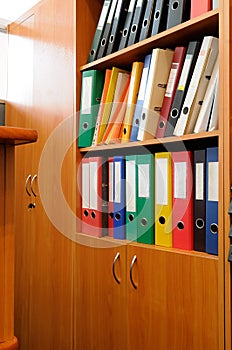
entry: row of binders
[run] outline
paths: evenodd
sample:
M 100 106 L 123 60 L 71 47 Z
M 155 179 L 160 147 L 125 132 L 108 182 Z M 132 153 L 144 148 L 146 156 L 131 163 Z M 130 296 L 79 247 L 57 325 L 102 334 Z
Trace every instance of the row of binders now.
M 109 236 L 121 240 L 125 239 L 147 244 L 153 244 L 187 250 L 195 250 L 217 255 L 218 251 L 218 147 L 213 147 L 205 149 L 190 151 L 152 153 L 110 157 L 106 159 L 101 157 L 82 158 L 82 232 L 97 237 Z
M 218 0 L 203 0 L 115 0 L 104 0 L 102 9 L 97 26 L 91 47 L 88 57 L 88 63 L 131 45 L 184 22 L 189 19 L 193 18 L 218 7 Z
M 192 41 L 186 46 L 178 46 L 174 50 L 157 48 L 153 49 L 152 53 L 146 56 L 144 62 L 133 62 L 131 72 L 117 67 L 104 71 L 96 70 L 90 70 L 82 72 L 82 82 L 78 142 L 78 147 L 85 147 L 113 143 L 152 139 L 172 136 L 181 136 L 185 134 L 216 130 L 218 126 L 218 38 L 211 36 L 205 36 L 202 41 Z

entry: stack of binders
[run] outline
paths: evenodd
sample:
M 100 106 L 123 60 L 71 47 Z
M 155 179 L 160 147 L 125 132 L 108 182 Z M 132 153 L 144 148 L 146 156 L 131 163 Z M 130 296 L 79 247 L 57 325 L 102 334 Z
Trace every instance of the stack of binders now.
M 113 156 L 106 159 L 99 157 L 82 158 L 82 232 L 99 238 L 107 235 L 115 239 L 135 241 L 146 244 L 153 244 L 187 250 L 195 250 L 217 255 L 218 251 L 218 147 L 210 147 L 210 148 L 191 151 L 151 153 L 122 156 Z
M 81 106 L 78 143 L 79 147 L 97 146 L 101 144 L 118 143 L 133 141 L 141 141 L 172 136 L 181 136 L 186 134 L 217 130 L 218 124 L 218 83 L 219 79 L 218 58 L 218 38 L 211 36 L 203 37 L 203 42 L 192 41 L 186 46 L 178 46 L 174 50 L 157 48 L 152 50 L 152 53 L 145 56 L 144 62 L 133 62 L 131 71 L 116 67 L 109 68 L 105 72 L 98 70 L 84 71 L 82 77 Z
M 88 63 L 101 58 L 118 50 L 120 50 L 161 32 L 178 25 L 190 19 L 200 15 L 218 6 L 217 0 L 214 0 L 212 4 L 210 0 L 182 0 L 180 1 L 172 0 L 105 0 L 102 9 L 88 57 Z

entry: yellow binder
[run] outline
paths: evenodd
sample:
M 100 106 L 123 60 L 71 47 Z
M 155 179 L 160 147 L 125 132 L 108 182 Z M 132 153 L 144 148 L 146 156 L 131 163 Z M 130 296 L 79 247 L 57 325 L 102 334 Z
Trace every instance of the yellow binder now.
M 155 244 L 161 246 L 172 247 L 172 171 L 171 152 L 163 152 L 161 153 L 156 153 L 155 156 Z
M 131 77 L 131 79 L 129 89 L 128 99 L 126 111 L 120 134 L 121 142 L 128 142 L 130 139 L 130 135 L 131 131 L 134 112 L 137 100 L 141 77 L 144 64 L 143 62 L 134 62 L 132 66 Z
M 97 144 L 100 144 L 102 141 L 103 136 L 106 129 L 111 111 L 112 105 L 113 100 L 116 86 L 117 82 L 118 74 L 120 72 L 124 72 L 128 73 L 128 72 L 119 68 L 113 66 L 112 71 L 109 86 L 105 102 L 105 104 L 102 117 L 100 126 L 99 127 L 99 131 L 97 140 Z

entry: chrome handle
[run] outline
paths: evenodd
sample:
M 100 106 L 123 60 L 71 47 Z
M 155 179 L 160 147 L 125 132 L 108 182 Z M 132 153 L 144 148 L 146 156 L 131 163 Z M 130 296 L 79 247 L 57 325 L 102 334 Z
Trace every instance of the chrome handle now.
M 117 252 L 114 259 L 112 267 L 112 272 L 115 280 L 119 285 L 120 283 L 120 281 L 116 275 L 115 270 L 115 265 L 117 261 L 120 257 L 120 253 L 118 252 Z
M 25 184 L 25 188 L 26 192 L 28 195 L 29 196 L 31 196 L 31 194 L 28 189 L 28 183 L 32 176 L 30 175 L 32 174 L 29 174 L 26 180 Z M 31 189 L 31 186 L 30 187 Z
M 30 185 L 31 192 L 33 193 L 34 197 L 38 196 L 37 195 L 34 190 L 33 187 L 34 182 L 37 177 L 37 174 L 35 174 L 32 179 Z
M 131 263 L 130 268 L 130 279 L 131 283 L 135 290 L 136 288 L 137 290 L 137 285 L 135 283 L 133 279 L 133 268 L 135 263 L 137 259 L 137 257 L 135 254 L 134 256 Z

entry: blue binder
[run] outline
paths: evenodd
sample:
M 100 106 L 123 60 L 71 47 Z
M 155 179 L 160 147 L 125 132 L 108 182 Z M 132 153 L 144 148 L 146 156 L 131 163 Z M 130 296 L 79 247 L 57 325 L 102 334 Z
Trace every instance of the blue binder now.
M 126 209 L 125 186 L 125 160 L 123 156 L 115 156 L 114 159 L 114 215 L 114 238 L 117 239 L 125 239 L 126 231 Z
M 206 252 L 211 254 L 218 255 L 218 148 L 218 147 L 206 148 Z
M 146 93 L 146 87 L 149 73 L 149 69 L 151 60 L 151 54 L 145 56 L 144 65 L 141 80 L 140 85 L 137 102 L 136 105 L 133 118 L 131 133 L 130 138 L 131 141 L 137 141 L 137 137 L 138 133 L 140 120 L 142 112 L 143 105 L 145 93 Z

